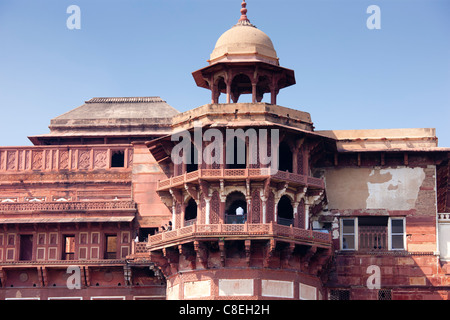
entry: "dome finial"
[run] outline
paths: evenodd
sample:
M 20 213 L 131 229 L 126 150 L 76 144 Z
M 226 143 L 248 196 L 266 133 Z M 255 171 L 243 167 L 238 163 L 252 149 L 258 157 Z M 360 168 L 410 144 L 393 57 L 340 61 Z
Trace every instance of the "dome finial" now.
M 242 9 L 239 11 L 241 12 L 241 16 L 239 20 L 240 21 L 245 21 L 243 20 L 249 21 L 247 15 L 246 16 L 247 11 L 246 7 L 247 5 L 245 1 L 246 0 L 243 0 L 242 5 L 241 3 Z
M 240 11 L 241 12 L 241 16 L 236 25 L 241 26 L 250 26 L 255 27 L 255 26 L 251 24 L 247 16 L 247 8 L 246 10 L 247 3 L 243 0 L 243 1 L 241 4 L 242 7 Z

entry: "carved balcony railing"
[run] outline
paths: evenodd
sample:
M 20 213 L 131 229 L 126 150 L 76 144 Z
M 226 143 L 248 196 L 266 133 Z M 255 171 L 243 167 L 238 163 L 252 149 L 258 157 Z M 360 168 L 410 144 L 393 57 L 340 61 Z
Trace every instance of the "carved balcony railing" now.
M 358 230 L 359 238 L 358 247 L 359 245 L 359 251 L 384 251 L 388 250 L 387 237 L 388 232 L 386 226 L 359 226 Z
M 148 251 L 147 246 L 147 242 L 133 242 L 132 250 L 132 254 L 146 254 Z
M 168 179 L 158 181 L 157 187 L 159 191 L 167 190 L 176 187 L 181 187 L 186 183 L 193 182 L 199 179 L 208 180 L 226 179 L 229 180 L 256 179 L 264 179 L 269 178 L 273 179 L 311 187 L 320 189 L 324 189 L 324 183 L 323 179 L 309 176 L 280 171 L 274 171 L 269 168 L 248 168 L 244 169 L 201 169 L 181 175 L 172 177 Z
M 272 223 L 260 224 L 197 224 L 173 230 L 160 233 L 149 237 L 148 242 L 148 247 L 150 251 L 159 249 L 165 246 L 173 245 L 179 242 L 187 241 L 200 238 L 211 238 L 250 239 L 255 238 L 259 239 L 264 238 L 283 238 L 310 245 L 312 244 L 323 247 L 331 248 L 331 234 L 322 232 L 291 227 L 281 225 L 271 222 Z
M 6 202 L 0 203 L 0 213 L 7 212 L 60 212 L 83 211 L 103 211 L 126 210 L 135 210 L 136 206 L 135 202 L 131 200 L 110 200 L 108 201 L 78 201 L 74 202 L 72 201 L 50 202 Z
M 133 149 L 127 145 L 118 145 L 110 146 L 97 145 L 95 146 L 41 146 L 19 147 L 4 147 L 0 148 L 0 173 L 4 172 L 10 173 L 32 171 L 57 171 L 61 170 L 76 171 L 109 169 L 113 168 L 112 155 L 119 151 L 123 157 L 123 165 L 115 169 L 126 169 L 132 166 Z

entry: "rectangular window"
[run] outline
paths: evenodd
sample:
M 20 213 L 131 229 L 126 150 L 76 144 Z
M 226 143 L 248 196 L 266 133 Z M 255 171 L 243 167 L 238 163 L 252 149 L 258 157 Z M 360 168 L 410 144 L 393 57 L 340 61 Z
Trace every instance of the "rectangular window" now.
M 389 289 L 382 289 L 378 291 L 378 300 L 392 300 L 392 291 Z
M 20 235 L 20 260 L 23 261 L 28 261 L 32 260 L 33 246 L 33 235 Z
M 106 244 L 105 259 L 116 259 L 117 253 L 117 236 L 115 235 L 106 235 Z
M 375 251 L 398 250 L 406 250 L 406 234 L 405 217 L 380 217 L 362 217 L 344 218 L 340 220 L 340 236 L 341 250 Z
M 125 164 L 124 150 L 115 150 L 115 151 L 111 151 L 111 167 L 114 168 L 123 168 Z
M 65 260 L 73 260 L 76 258 L 74 257 L 75 251 L 75 236 L 73 235 L 67 235 L 69 236 L 64 236 L 64 250 L 62 259 Z
M 392 250 L 405 250 L 405 219 L 403 218 L 390 218 L 389 221 L 389 232 L 390 240 L 389 245 L 390 243 L 389 249 Z
M 345 219 L 341 219 L 341 250 L 357 250 L 357 227 L 356 229 L 358 218 L 347 218 Z
M 350 291 L 348 290 L 331 290 L 329 299 L 332 300 L 350 300 Z

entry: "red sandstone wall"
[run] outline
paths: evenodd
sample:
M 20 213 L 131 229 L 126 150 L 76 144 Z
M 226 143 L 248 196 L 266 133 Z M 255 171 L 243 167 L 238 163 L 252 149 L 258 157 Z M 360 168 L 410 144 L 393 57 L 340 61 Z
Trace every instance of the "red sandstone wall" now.
M 132 174 L 133 192 L 133 199 L 137 204 L 138 207 L 137 222 L 141 228 L 157 228 L 166 223 L 172 218 L 170 210 L 167 207 L 161 200 L 156 191 L 158 180 L 167 179 L 167 177 L 149 151 L 147 146 L 142 143 L 134 143 L 133 164 Z
M 387 216 L 406 217 L 406 241 L 407 251 L 390 251 L 365 253 L 356 251 L 338 252 L 335 257 L 335 267 L 327 284 L 331 288 L 351 289 L 351 299 L 378 299 L 378 290 L 369 290 L 367 281 L 372 274 L 368 267 L 374 265 L 380 267 L 381 289 L 387 289 L 392 290 L 392 299 L 409 299 L 419 294 L 421 298 L 440 299 L 447 298 L 447 293 L 441 294 L 436 287 L 449 285 L 449 281 L 440 265 L 439 256 L 435 254 L 437 249 L 436 220 L 436 174 L 435 167 L 431 165 L 419 167 L 405 171 L 405 175 L 399 174 L 395 167 L 384 170 L 374 170 L 370 168 L 349 168 L 331 169 L 326 173 L 327 193 L 329 201 L 329 208 L 334 218 L 334 225 L 333 236 L 335 247 L 339 249 L 339 234 L 338 217 Z M 379 185 L 372 190 L 377 190 L 376 199 L 368 200 L 372 195 L 366 186 L 370 183 Z M 388 194 L 394 192 L 394 197 Z M 380 207 L 373 207 L 379 203 Z

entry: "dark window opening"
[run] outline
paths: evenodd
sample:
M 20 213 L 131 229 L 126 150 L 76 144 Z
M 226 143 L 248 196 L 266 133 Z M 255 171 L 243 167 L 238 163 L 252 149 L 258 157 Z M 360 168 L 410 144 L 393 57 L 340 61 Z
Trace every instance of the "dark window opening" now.
M 63 242 L 64 248 L 62 259 L 65 260 L 74 260 L 75 258 L 75 236 L 73 235 L 69 235 L 64 237 L 64 244 Z
M 290 198 L 288 196 L 284 195 L 285 196 L 282 196 L 277 206 L 278 218 L 277 220 L 278 224 L 289 226 L 294 223 L 293 222 L 293 209 Z
M 378 300 L 392 300 L 392 291 L 388 289 L 382 289 L 378 291 Z
M 140 228 L 138 234 L 138 238 L 139 242 L 146 242 L 148 241 L 148 237 L 156 234 L 158 230 L 158 228 Z
M 117 255 L 117 236 L 115 235 L 106 235 L 106 241 L 105 259 L 116 259 Z
M 19 259 L 22 261 L 28 261 L 32 260 L 33 235 L 20 235 L 20 255 Z
M 111 158 L 111 167 L 117 167 L 115 168 L 124 167 L 125 160 L 124 155 L 124 151 L 112 151 Z
M 350 300 L 350 291 L 348 290 L 331 290 L 330 293 L 330 300 Z
M 197 217 L 197 204 L 195 200 L 191 198 L 188 203 L 185 210 L 185 226 L 187 226 L 195 222 Z
M 191 144 L 191 147 L 187 156 L 189 161 L 187 161 L 186 170 L 189 174 L 189 172 L 197 171 L 198 169 L 198 161 L 199 163 L 198 156 L 198 151 L 194 144 Z
M 291 150 L 289 146 L 285 141 L 281 142 L 279 146 L 278 163 L 279 171 L 283 171 L 285 172 L 287 171 L 292 173 L 293 171 L 293 155 Z

